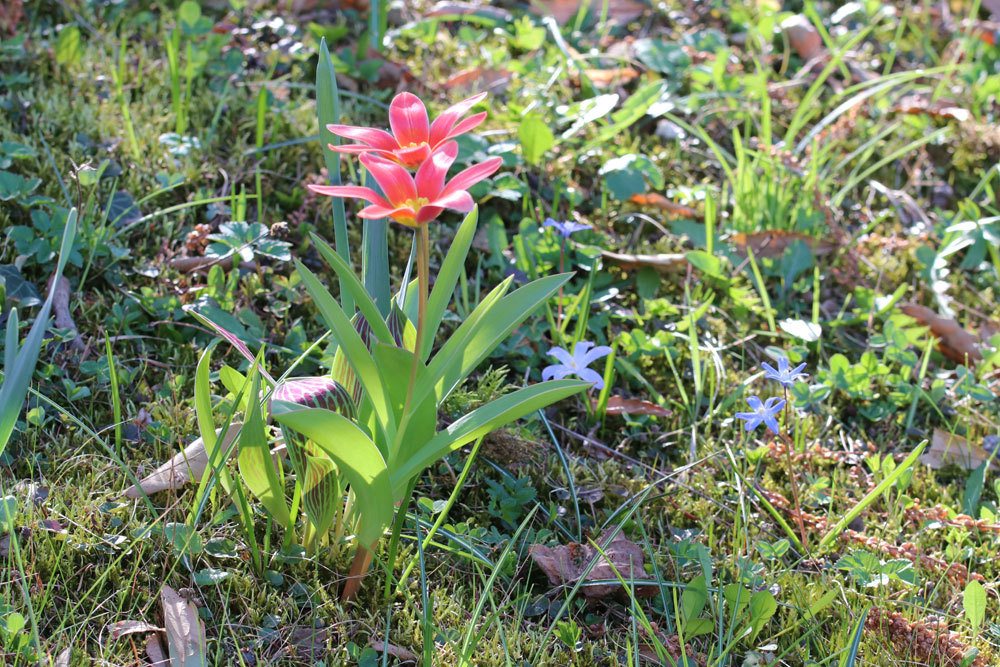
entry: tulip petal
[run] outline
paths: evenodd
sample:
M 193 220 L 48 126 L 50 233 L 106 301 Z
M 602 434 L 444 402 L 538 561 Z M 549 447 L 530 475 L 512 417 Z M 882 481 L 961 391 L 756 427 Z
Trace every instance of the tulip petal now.
M 464 170 L 454 177 L 443 189 L 440 196 L 444 197 L 457 191 L 465 190 L 495 173 L 500 167 L 503 159 L 499 157 L 495 157 L 475 165 Z
M 487 93 L 484 92 L 466 99 L 450 107 L 437 117 L 430 128 L 430 144 L 434 146 L 460 133 L 454 132 L 455 126 L 461 116 L 478 103 L 487 97 Z
M 417 211 L 416 222 L 419 225 L 425 224 L 430 222 L 437 218 L 441 214 L 444 209 L 440 206 L 428 205 L 424 205 Z
M 454 138 L 466 133 L 474 129 L 482 123 L 487 117 L 487 112 L 482 112 L 462 120 L 449 131 L 442 141 Z
M 387 199 L 392 205 L 399 206 L 416 198 L 417 193 L 413 178 L 405 168 L 396 163 L 372 154 L 366 154 L 361 156 L 360 160 L 381 188 Z
M 380 206 L 390 206 L 389 202 L 372 189 L 367 187 L 350 185 L 330 186 L 310 184 L 307 186 L 311 191 L 328 196 L 352 198 L 358 198 Z
M 415 180 L 418 196 L 433 200 L 440 194 L 444 186 L 448 171 L 457 157 L 458 151 L 458 144 L 452 141 L 447 143 L 430 155 L 429 159 L 423 162 L 416 173 Z
M 398 149 L 393 152 L 391 156 L 386 156 L 394 161 L 398 162 L 409 168 L 416 167 L 424 162 L 431 154 L 430 146 L 426 143 L 421 143 L 417 145 Z
M 475 203 L 471 196 L 467 191 L 461 190 L 430 201 L 428 205 L 442 208 L 446 208 L 460 212 L 469 212 L 474 208 Z
M 390 206 L 370 205 L 361 210 L 357 216 L 366 219 L 375 219 L 390 218 L 404 224 L 412 223 L 416 218 L 416 213 L 411 206 L 404 206 L 394 207 Z
M 418 97 L 408 92 L 403 92 L 396 96 L 392 101 L 389 109 L 390 125 L 396 140 L 401 148 L 414 144 L 427 143 L 429 134 L 429 123 L 426 107 Z
M 360 142 L 374 148 L 382 150 L 392 150 L 398 148 L 398 143 L 394 137 L 386 131 L 373 128 L 360 127 L 334 124 L 330 124 L 326 126 L 329 131 L 336 135 Z

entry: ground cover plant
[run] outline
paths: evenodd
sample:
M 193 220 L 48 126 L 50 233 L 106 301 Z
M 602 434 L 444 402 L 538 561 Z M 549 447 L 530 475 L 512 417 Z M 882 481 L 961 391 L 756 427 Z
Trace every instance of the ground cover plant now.
M 179 3 L 9 2 L 0 11 L 0 310 L 0 662 L 12 665 L 864 665 L 1000 665 L 998 610 L 1000 367 L 1000 138 L 997 133 L 1000 17 L 990 3 L 574 1 L 257 3 L 183 1 Z

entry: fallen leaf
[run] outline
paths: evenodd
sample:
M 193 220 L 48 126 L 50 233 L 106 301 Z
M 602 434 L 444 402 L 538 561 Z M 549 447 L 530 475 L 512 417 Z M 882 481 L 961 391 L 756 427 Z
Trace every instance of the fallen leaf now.
M 949 432 L 943 429 L 936 428 L 933 433 L 930 445 L 920 457 L 920 462 L 933 469 L 940 469 L 948 465 L 957 465 L 967 470 L 977 469 L 982 463 L 990 458 L 990 453 L 980 445 L 975 445 L 968 442 L 966 438 Z M 1000 467 L 995 459 L 991 467 Z
M 182 597 L 171 587 L 164 585 L 161 594 L 161 601 L 169 655 L 172 667 L 202 667 L 207 664 L 207 641 L 204 627 L 198 615 L 198 609 L 193 603 Z
M 208 456 L 202 439 L 198 438 L 167 462 L 161 465 L 151 474 L 142 479 L 138 487 L 132 485 L 123 493 L 126 497 L 135 499 L 165 490 L 181 488 L 191 481 L 199 482 L 208 466 Z M 224 437 L 220 428 L 216 433 L 220 438 L 217 446 L 228 449 L 240 431 L 241 424 L 233 422 Z M 232 447 L 234 454 L 236 448 Z
M 598 15 L 606 9 L 607 22 L 621 24 L 628 23 L 642 16 L 648 9 L 647 5 L 637 0 L 531 0 L 531 8 L 535 13 L 544 16 L 552 16 L 560 24 L 565 24 L 576 18 L 582 6 L 586 5 L 591 13 Z
M 418 663 L 418 657 L 410 651 L 404 648 L 378 640 L 372 640 L 369 645 L 377 652 L 382 653 L 386 653 L 400 661 Z
M 672 412 L 665 408 L 649 401 L 633 398 L 625 398 L 617 395 L 609 397 L 606 409 L 606 414 L 617 415 L 647 415 L 663 417 L 671 416 Z
M 700 212 L 693 208 L 673 202 L 663 195 L 658 193 L 649 193 L 647 194 L 636 194 L 631 197 L 630 201 L 641 206 L 653 206 L 673 215 L 684 218 L 691 218 L 697 220 L 701 220 L 703 216 Z
M 813 24 L 804 15 L 798 14 L 787 17 L 780 25 L 794 51 L 804 60 L 808 61 L 822 54 L 824 47 L 821 36 Z
M 477 16 L 503 22 L 508 22 L 513 20 L 511 13 L 503 9 L 484 5 L 467 2 L 444 0 L 436 4 L 425 14 L 425 18 L 437 18 L 446 20 L 450 17 Z
M 805 243 L 816 256 L 823 256 L 832 253 L 837 247 L 833 241 L 813 237 L 802 233 L 779 230 L 768 230 L 754 233 L 736 233 L 730 236 L 729 240 L 744 257 L 749 247 L 757 258 L 780 258 L 784 252 L 798 241 Z
M 901 304 L 898 308 L 903 313 L 913 318 L 922 325 L 929 327 L 931 332 L 939 340 L 938 349 L 945 357 L 959 364 L 965 364 L 971 361 L 979 361 L 983 358 L 979 346 L 979 340 L 973 335 L 968 332 L 952 319 L 941 317 L 927 307 L 917 304 Z
M 301 658 L 307 658 L 311 661 L 322 661 L 330 635 L 329 628 L 317 628 L 309 626 L 296 626 L 288 635 L 288 645 L 294 649 L 294 655 Z
M 69 667 L 72 654 L 72 649 L 68 647 L 59 653 L 55 659 L 53 663 L 53 667 Z
M 109 640 L 115 641 L 127 635 L 139 633 L 150 633 L 161 632 L 163 629 L 156 626 L 142 621 L 130 620 L 126 620 L 113 623 L 109 627 Z
M 530 558 L 546 574 L 551 584 L 559 586 L 573 586 L 583 577 L 584 582 L 611 580 L 616 579 L 615 570 L 626 580 L 649 580 L 644 568 L 644 556 L 643 549 L 615 529 L 609 529 L 596 542 L 601 545 L 604 556 L 592 545 L 572 543 L 555 547 L 532 545 L 529 549 Z M 583 585 L 580 589 L 586 598 L 604 598 L 622 590 L 621 584 L 617 582 L 594 585 Z M 648 598 L 656 593 L 657 586 L 640 584 L 635 587 L 635 595 Z M 584 573 L 596 557 L 597 562 L 584 578 Z
M 635 69 L 631 67 L 626 67 L 622 68 L 596 69 L 585 69 L 583 72 L 584 76 L 596 87 L 601 88 L 607 88 L 626 84 L 634 80 L 639 77 L 639 72 Z
M 495 94 L 503 92 L 509 85 L 511 78 L 511 71 L 501 68 L 483 68 L 477 67 L 460 71 L 449 77 L 444 83 L 445 88 L 451 90 L 468 90 L 487 91 Z
M 158 634 L 152 634 L 147 637 L 146 646 L 146 653 L 150 663 L 150 667 L 171 667 L 169 659 L 164 651 L 162 643 Z
M 684 267 L 688 264 L 684 254 L 677 253 L 648 255 L 640 254 L 626 254 L 603 250 L 601 254 L 603 259 L 624 269 L 634 269 L 648 267 L 665 272 L 673 271 Z
M 911 115 L 926 115 L 936 118 L 941 118 L 955 120 L 959 122 L 967 122 L 973 119 L 970 111 L 945 100 L 939 100 L 931 101 L 923 96 L 914 95 L 903 98 L 896 106 L 892 107 L 891 111 Z

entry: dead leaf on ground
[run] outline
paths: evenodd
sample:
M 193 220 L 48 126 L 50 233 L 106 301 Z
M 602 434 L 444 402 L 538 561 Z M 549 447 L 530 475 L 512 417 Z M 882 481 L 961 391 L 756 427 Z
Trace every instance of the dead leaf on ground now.
M 736 233 L 730 236 L 729 242 L 736 246 L 741 255 L 746 255 L 748 246 L 752 250 L 756 258 L 780 258 L 788 248 L 792 247 L 798 240 L 805 243 L 816 256 L 823 256 L 832 253 L 838 246 L 831 240 L 815 238 L 802 233 L 780 230 L 767 230 L 753 233 Z
M 414 664 L 418 662 L 418 657 L 412 652 L 404 648 L 378 640 L 371 640 L 370 645 L 376 652 L 383 653 L 387 653 L 393 657 L 400 661 Z
M 606 413 L 612 415 L 646 415 L 663 417 L 667 417 L 671 415 L 671 411 L 661 406 L 646 400 L 633 398 L 626 398 L 618 395 L 609 397 L 606 409 Z
M 147 637 L 146 646 L 146 654 L 150 663 L 150 667 L 170 667 L 170 662 L 165 652 L 160 638 L 158 634 L 152 634 Z
M 198 438 L 167 462 L 161 465 L 151 474 L 141 480 L 139 487 L 131 486 L 123 493 L 126 497 L 134 499 L 142 497 L 143 492 L 148 495 L 165 490 L 181 488 L 191 481 L 199 482 L 208 466 L 208 456 L 202 439 Z M 241 424 L 233 423 L 225 435 L 219 439 L 218 446 L 228 449 L 239 432 Z M 216 435 L 221 436 L 221 428 Z
M 53 663 L 54 667 L 69 667 L 72 654 L 72 648 L 66 648 L 58 654 Z
M 973 119 L 970 111 L 946 100 L 940 100 L 932 101 L 923 96 L 914 95 L 903 98 L 891 111 L 911 115 L 926 115 L 936 118 L 950 119 L 960 122 L 967 122 Z
M 485 91 L 495 94 L 503 92 L 509 85 L 512 74 L 509 70 L 501 68 L 484 68 L 476 67 L 457 72 L 445 81 L 444 88 L 450 90 L 470 90 Z
M 700 212 L 691 207 L 676 203 L 659 193 L 650 193 L 646 194 L 639 194 L 633 195 L 630 199 L 631 202 L 641 206 L 650 206 L 658 208 L 674 216 L 685 218 L 691 218 L 697 220 L 701 220 L 703 216 Z
M 980 445 L 969 443 L 965 437 L 951 433 L 943 429 L 935 428 L 929 446 L 920 457 L 920 462 L 933 469 L 940 469 L 948 465 L 957 465 L 967 470 L 977 469 L 982 463 L 990 458 L 990 454 Z M 991 466 L 993 468 L 1000 467 L 995 459 Z
M 649 267 L 664 272 L 668 272 L 680 269 L 687 265 L 687 260 L 684 254 L 674 253 L 666 253 L 650 255 L 638 254 L 626 254 L 603 250 L 601 254 L 603 259 L 624 269 L 635 269 Z
M 931 332 L 939 340 L 938 349 L 945 357 L 959 364 L 965 364 L 971 361 L 981 361 L 983 357 L 979 347 L 979 341 L 975 336 L 964 329 L 954 320 L 939 316 L 929 308 L 918 304 L 907 303 L 899 306 L 900 311 L 916 320 L 919 324 L 929 327 Z
M 109 640 L 114 641 L 128 635 L 140 633 L 152 633 L 161 632 L 163 629 L 156 626 L 142 621 L 130 620 L 126 620 L 113 623 L 109 627 Z
M 596 542 L 601 546 L 606 558 L 592 545 L 572 543 L 555 547 L 532 545 L 529 549 L 530 559 L 546 574 L 551 584 L 559 586 L 573 586 L 579 581 L 592 561 L 597 558 L 596 564 L 584 578 L 584 582 L 611 580 L 617 579 L 615 570 L 626 580 L 649 580 L 644 568 L 644 554 L 642 548 L 614 529 L 609 529 Z M 580 589 L 586 598 L 604 598 L 622 590 L 621 584 L 617 582 L 607 584 L 583 585 Z M 635 585 L 635 595 L 648 598 L 657 592 L 656 585 Z
M 804 60 L 809 61 L 823 53 L 824 47 L 822 38 L 813 24 L 804 15 L 798 14 L 787 17 L 781 24 L 781 29 L 787 37 L 791 48 Z
M 200 619 L 195 604 L 185 599 L 169 586 L 164 585 L 161 593 L 161 597 L 169 656 L 173 667 L 198 667 L 207 664 L 207 642 L 204 625 Z
M 638 78 L 640 74 L 637 70 L 631 67 L 624 67 L 622 68 L 596 69 L 586 69 L 582 71 L 584 75 L 595 87 L 602 88 L 607 88 L 626 84 Z
M 444 0 L 435 4 L 423 17 L 428 18 L 441 18 L 445 19 L 452 16 L 477 16 L 489 18 L 503 22 L 508 22 L 514 19 L 511 13 L 504 9 L 480 4 L 476 4 L 454 0 Z
M 537 14 L 544 16 L 553 16 L 559 24 L 565 24 L 576 18 L 582 6 L 587 5 L 592 14 L 600 14 L 604 9 L 604 0 L 531 0 L 531 10 Z M 607 20 L 611 23 L 627 24 L 641 16 L 649 9 L 646 4 L 637 0 L 607 0 Z

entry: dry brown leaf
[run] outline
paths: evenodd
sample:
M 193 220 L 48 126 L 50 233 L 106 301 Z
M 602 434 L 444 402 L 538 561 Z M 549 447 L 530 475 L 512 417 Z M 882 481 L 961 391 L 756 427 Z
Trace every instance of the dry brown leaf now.
M 69 667 L 72 654 L 72 648 L 68 647 L 59 653 L 56 657 L 53 663 L 53 667 Z
M 511 81 L 511 71 L 501 68 L 483 68 L 477 67 L 460 71 L 448 78 L 444 83 L 444 87 L 449 90 L 467 90 L 486 91 L 496 94 L 505 91 Z
M 990 454 L 980 445 L 971 444 L 965 438 L 942 429 L 936 428 L 933 433 L 930 445 L 920 457 L 920 462 L 933 469 L 939 469 L 952 464 L 971 470 L 978 468 L 982 463 L 990 458 Z M 991 467 L 999 467 L 995 460 Z
M 198 615 L 198 610 L 194 603 L 181 596 L 171 587 L 164 585 L 161 594 L 161 601 L 169 655 L 172 667 L 201 667 L 207 663 L 207 642 L 204 626 Z
M 635 69 L 631 67 L 624 67 L 622 68 L 596 69 L 586 69 L 583 71 L 584 75 L 595 87 L 602 88 L 624 85 L 634 80 L 639 77 L 639 72 Z
M 17 31 L 18 25 L 24 17 L 23 4 L 23 0 L 6 0 L 0 4 L 0 32 L 5 32 L 11 35 L 15 35 Z
M 620 253 L 604 250 L 601 254 L 603 259 L 624 269 L 634 269 L 648 267 L 665 272 L 673 271 L 685 267 L 687 262 L 685 255 L 675 253 L 667 254 L 667 253 L 651 255 Z
M 641 206 L 651 206 L 659 208 L 666 212 L 679 217 L 701 220 L 703 216 L 700 212 L 693 208 L 673 202 L 663 195 L 658 193 L 650 193 L 646 194 L 636 194 L 631 197 L 630 201 Z
M 114 641 L 119 639 L 124 636 L 132 634 L 141 633 L 161 632 L 163 629 L 156 626 L 142 621 L 130 620 L 126 620 L 113 623 L 109 627 L 109 640 Z
M 787 17 L 781 24 L 781 28 L 787 37 L 792 48 L 802 59 L 808 61 L 822 54 L 824 47 L 822 38 L 816 28 L 805 16 L 800 14 Z
M 666 417 L 672 414 L 670 410 L 649 401 L 633 398 L 625 398 L 617 395 L 609 397 L 606 409 L 606 414 L 617 415 L 649 415 L 653 416 Z
M 150 663 L 150 667 L 171 667 L 169 659 L 165 652 L 159 634 L 152 634 L 147 637 L 146 646 L 146 654 Z
M 805 243 L 816 256 L 823 256 L 832 253 L 837 247 L 833 241 L 812 237 L 802 233 L 780 230 L 767 230 L 753 233 L 736 233 L 730 236 L 729 240 L 741 254 L 746 255 L 748 246 L 757 258 L 778 258 L 797 241 Z
M 412 652 L 402 647 L 392 644 L 377 640 L 371 640 L 370 645 L 376 652 L 383 653 L 387 653 L 398 660 L 407 663 L 412 663 L 416 664 L 419 658 Z
M 604 9 L 604 0 L 531 0 L 531 8 L 537 14 L 544 16 L 553 16 L 558 23 L 565 24 L 576 18 L 582 6 L 587 5 L 591 13 L 600 14 Z M 622 24 L 631 22 L 644 14 L 648 8 L 646 4 L 637 0 L 607 0 L 607 18 L 609 22 Z
M 979 347 L 979 340 L 973 335 L 968 332 L 952 319 L 941 317 L 930 309 L 922 305 L 909 303 L 900 305 L 898 310 L 913 318 L 922 325 L 929 327 L 931 332 L 939 340 L 938 349 L 945 357 L 959 364 L 965 364 L 971 361 L 981 361 L 983 357 Z
M 955 120 L 959 122 L 967 122 L 973 119 L 970 111 L 944 100 L 931 101 L 925 97 L 915 95 L 903 98 L 891 111 L 899 113 L 914 115 L 926 115 L 936 118 L 941 118 Z
M 424 16 L 428 18 L 444 18 L 452 16 L 475 16 L 488 17 L 499 21 L 506 22 L 513 20 L 512 14 L 501 8 L 492 7 L 485 4 L 476 4 L 454 0 L 444 0 L 434 5 Z
M 144 491 L 147 495 L 170 489 L 177 489 L 183 487 L 190 481 L 200 481 L 208 465 L 208 458 L 202 438 L 198 438 L 183 450 L 140 481 L 140 487 L 131 486 L 123 493 L 126 497 L 134 499 L 142 497 Z M 239 432 L 241 424 L 232 423 L 224 438 L 220 437 L 218 446 L 228 449 Z M 221 428 L 216 435 L 221 436 Z
M 534 563 L 545 573 L 551 584 L 559 586 L 573 586 L 579 581 L 592 561 L 597 557 L 597 562 L 584 579 L 585 582 L 617 579 L 615 570 L 626 580 L 648 580 L 644 567 L 644 555 L 642 548 L 614 529 L 608 529 L 597 542 L 606 558 L 592 545 L 572 543 L 555 547 L 532 545 L 529 549 L 529 554 Z M 604 598 L 622 590 L 621 583 L 585 585 L 580 588 L 586 598 Z M 635 595 L 644 597 L 653 596 L 657 589 L 654 585 L 639 585 L 635 586 Z

